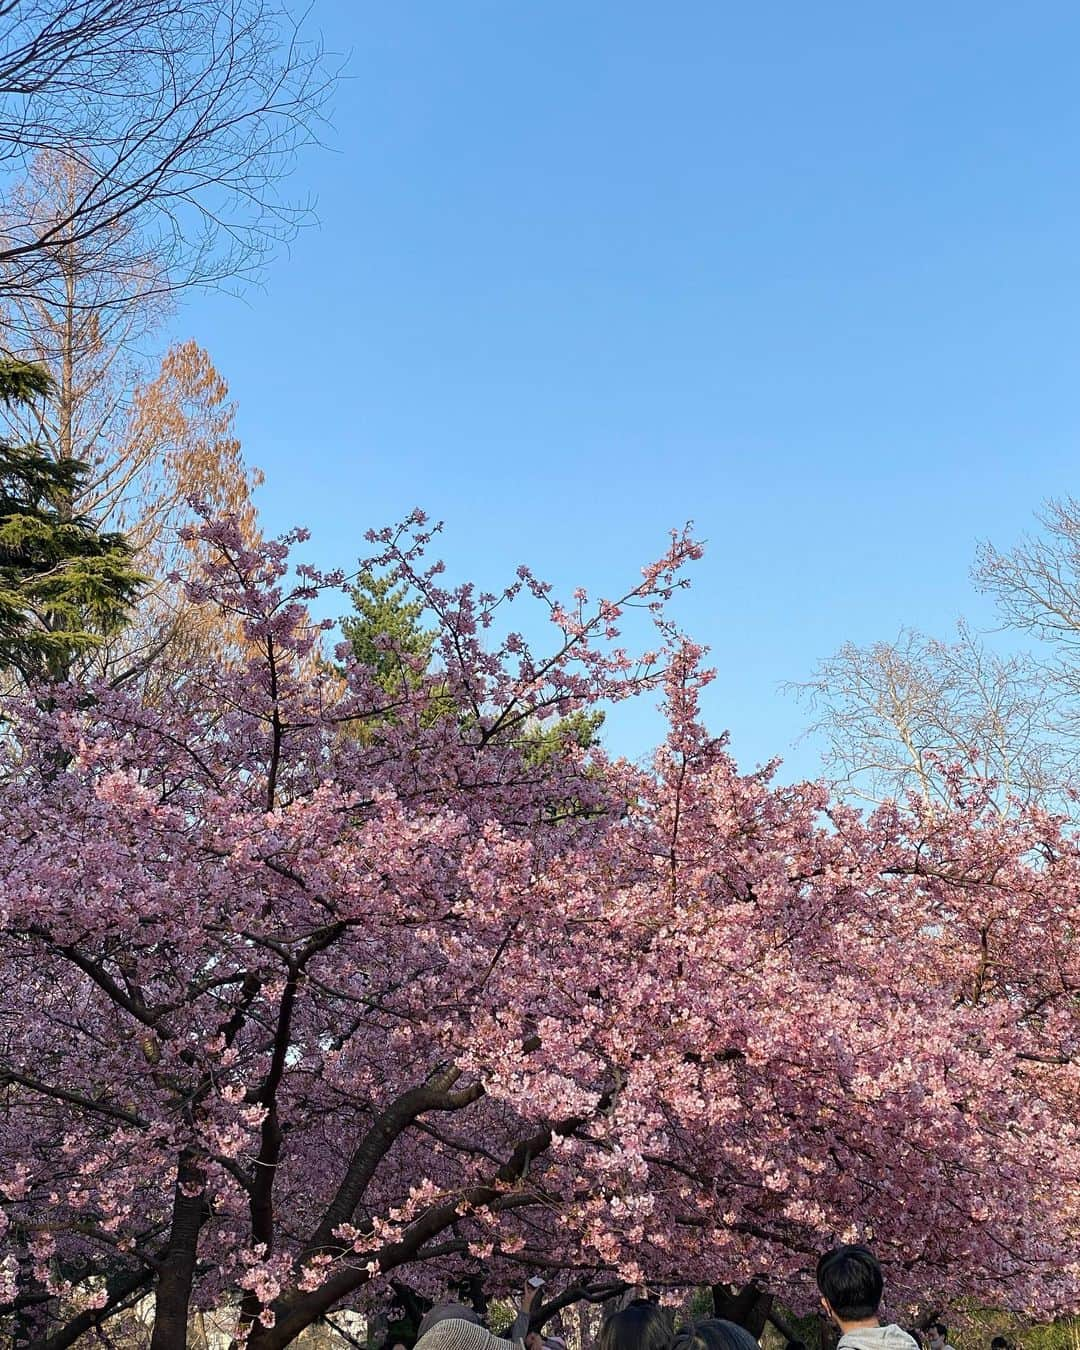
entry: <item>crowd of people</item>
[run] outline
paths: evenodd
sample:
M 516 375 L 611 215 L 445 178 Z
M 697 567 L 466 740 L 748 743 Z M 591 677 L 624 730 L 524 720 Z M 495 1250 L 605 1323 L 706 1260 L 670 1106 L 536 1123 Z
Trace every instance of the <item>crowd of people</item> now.
M 869 1247 L 847 1243 L 826 1252 L 817 1264 L 817 1282 L 822 1311 L 839 1333 L 836 1350 L 950 1350 L 947 1325 L 937 1320 L 907 1329 L 880 1318 L 885 1285 L 880 1264 Z M 655 1299 L 636 1297 L 603 1320 L 594 1350 L 759 1350 L 758 1340 L 747 1329 L 733 1322 L 716 1317 L 692 1321 L 676 1328 L 671 1312 Z M 539 1295 L 539 1281 L 531 1282 L 515 1319 L 503 1337 L 490 1332 L 477 1312 L 459 1303 L 439 1303 L 422 1318 L 413 1350 L 567 1350 L 565 1339 L 533 1329 L 534 1307 Z M 990 1350 L 1015 1350 L 1005 1338 L 997 1335 L 990 1343 Z M 402 1340 L 389 1340 L 383 1350 L 410 1350 Z M 804 1342 L 789 1340 L 785 1350 L 807 1350 Z

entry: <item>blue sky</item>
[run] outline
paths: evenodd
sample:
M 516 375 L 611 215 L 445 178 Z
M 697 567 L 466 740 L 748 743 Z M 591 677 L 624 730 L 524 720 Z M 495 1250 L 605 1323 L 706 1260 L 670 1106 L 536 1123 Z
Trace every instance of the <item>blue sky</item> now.
M 976 541 L 1014 542 L 1043 498 L 1077 489 L 1080 285 L 1080 7 L 1070 4 L 761 4 L 474 0 L 316 0 L 311 19 L 332 49 L 352 51 L 326 152 L 306 155 L 290 186 L 318 197 L 320 222 L 269 269 L 265 290 L 189 302 L 178 326 L 208 347 L 238 400 L 246 455 L 267 473 L 260 506 L 269 529 L 308 524 L 316 561 L 348 564 L 362 551 L 361 532 L 420 505 L 447 524 L 443 551 L 452 576 L 496 586 L 523 560 L 567 591 L 578 583 L 610 593 L 662 547 L 668 529 L 692 517 L 709 550 L 678 613 L 720 667 L 706 707 L 746 767 L 781 753 L 789 776 L 817 771 L 815 745 L 795 744 L 807 715 L 777 688 L 847 641 L 891 637 L 905 622 L 945 635 L 961 612 L 993 622 L 967 577 Z M 619 711 L 608 736 L 615 748 L 640 755 L 658 732 L 646 707 Z

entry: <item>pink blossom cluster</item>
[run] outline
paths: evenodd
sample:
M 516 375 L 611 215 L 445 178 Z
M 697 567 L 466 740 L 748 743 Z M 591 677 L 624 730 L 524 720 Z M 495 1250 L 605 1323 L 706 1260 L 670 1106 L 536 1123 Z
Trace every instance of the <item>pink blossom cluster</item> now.
M 807 1296 L 816 1253 L 839 1238 L 873 1240 L 896 1298 L 970 1296 L 1046 1314 L 1080 1304 L 1080 946 L 1077 941 L 1080 852 L 1064 821 L 1032 807 L 1003 818 L 962 774 L 952 809 L 894 802 L 866 816 L 832 801 L 820 784 L 777 786 L 771 767 L 744 775 L 699 719 L 704 653 L 673 628 L 663 607 L 700 549 L 686 533 L 618 601 L 558 600 L 526 570 L 500 595 L 440 585 L 441 565 L 424 562 L 432 532 L 421 514 L 375 536 L 373 560 L 419 594 L 438 630 L 436 662 L 391 692 L 342 648 L 340 677 L 317 657 L 321 631 L 307 605 L 344 578 L 305 568 L 289 583 L 289 541 L 247 549 L 227 521 L 202 527 L 208 560 L 189 593 L 239 622 L 248 656 L 239 666 L 191 668 L 163 704 L 128 688 L 74 686 L 6 704 L 0 780 L 0 953 L 5 989 L 0 1056 L 0 1310 L 41 1292 L 84 1288 L 105 1314 L 141 1288 L 169 1310 L 240 1301 L 241 1340 L 274 1350 L 332 1308 L 380 1301 L 392 1277 L 433 1295 L 459 1274 L 482 1269 L 494 1292 L 541 1268 L 560 1278 L 645 1278 L 671 1286 L 758 1279 L 795 1301 Z M 662 690 L 670 733 L 647 768 L 572 745 L 538 764 L 524 738 L 539 720 Z M 496 615 L 523 594 L 545 606 L 557 634 L 550 655 L 535 652 L 520 631 L 495 639 Z M 620 619 L 633 608 L 655 621 L 655 649 L 631 654 L 621 644 Z

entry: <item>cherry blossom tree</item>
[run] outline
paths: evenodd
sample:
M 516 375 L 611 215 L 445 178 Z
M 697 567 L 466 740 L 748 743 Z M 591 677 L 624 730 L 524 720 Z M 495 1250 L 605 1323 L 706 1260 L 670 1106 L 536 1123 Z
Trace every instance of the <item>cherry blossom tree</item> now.
M 168 706 L 123 689 L 83 685 L 54 691 L 47 708 L 9 700 L 0 797 L 0 952 L 6 996 L 0 1018 L 0 1184 L 6 1280 L 0 1306 L 32 1329 L 31 1344 L 58 1350 L 152 1292 L 154 1350 L 183 1346 L 193 1308 L 235 1306 L 237 1343 L 275 1350 L 338 1308 L 376 1306 L 399 1279 L 427 1296 L 477 1270 L 496 1293 L 541 1269 L 582 1290 L 647 1279 L 666 1286 L 756 1280 L 797 1299 L 822 1245 L 845 1235 L 873 1238 L 896 1296 L 972 1294 L 1041 1312 L 1076 1307 L 1080 1291 L 1077 1096 L 1080 858 L 1061 820 L 1035 810 L 1003 819 L 978 783 L 955 780 L 950 808 L 887 804 L 865 818 L 814 784 L 777 787 L 771 767 L 745 776 L 697 718 L 704 654 L 671 625 L 664 606 L 700 549 L 683 533 L 619 601 L 559 600 L 527 570 L 498 595 L 447 586 L 424 554 L 433 534 L 421 515 L 372 537 L 376 555 L 364 562 L 422 599 L 436 659 L 413 655 L 416 678 L 388 683 L 338 649 L 339 672 L 311 659 L 322 633 L 308 606 L 346 578 L 289 562 L 290 540 L 251 546 L 227 520 L 197 530 L 203 564 L 187 593 L 242 624 L 248 662 L 187 670 Z M 650 766 L 635 766 L 573 743 L 539 763 L 522 750 L 521 728 L 662 688 L 671 729 Z M 554 625 L 549 655 L 507 627 L 514 602 L 531 596 Z M 656 624 L 655 650 L 630 654 L 619 632 L 636 607 Z

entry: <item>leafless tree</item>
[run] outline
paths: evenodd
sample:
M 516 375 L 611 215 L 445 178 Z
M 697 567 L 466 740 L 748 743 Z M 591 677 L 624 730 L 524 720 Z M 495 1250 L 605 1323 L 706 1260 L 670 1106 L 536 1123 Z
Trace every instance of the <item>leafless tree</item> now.
M 1004 554 L 988 543 L 979 547 L 973 576 L 981 589 L 994 596 L 1007 623 L 1075 654 L 1080 664 L 1080 500 L 1071 497 L 1049 502 L 1038 517 L 1045 533 L 1040 536 L 1027 536 L 1012 550 Z
M 288 12 L 272 0 L 0 0 L 0 297 L 33 297 L 54 284 L 66 251 L 77 246 L 83 269 L 99 267 L 106 279 L 123 273 L 117 299 L 193 284 L 213 284 L 258 267 L 267 247 L 291 234 L 308 214 L 280 198 L 278 188 L 299 149 L 314 139 L 334 80 L 320 44 L 304 41 Z M 61 211 L 53 194 L 35 195 L 28 167 L 42 153 L 61 155 L 77 165 L 79 189 Z
M 815 713 L 810 730 L 824 739 L 826 770 L 854 795 L 873 802 L 915 791 L 931 802 L 948 796 L 947 767 L 960 761 L 997 782 L 996 802 L 1006 810 L 1011 800 L 1035 800 L 1075 814 L 1080 777 L 1080 499 L 1066 498 L 1049 502 L 1038 518 L 1042 528 L 1006 552 L 987 542 L 978 549 L 973 575 L 977 587 L 995 599 L 1006 634 L 1023 635 L 1028 648 L 999 656 L 963 623 L 956 642 L 947 643 L 906 628 L 893 643 L 879 642 L 863 648 L 849 643 L 818 666 L 810 681 L 790 686 Z
M 1080 500 L 1071 497 L 1050 501 L 1038 516 L 1044 532 L 1026 537 L 1012 550 L 1003 553 L 987 542 L 978 551 L 974 572 L 977 586 L 994 597 L 1005 621 L 1012 628 L 1026 633 L 1047 653 L 1044 663 L 1045 677 L 1057 692 L 1056 732 L 1060 740 L 1080 742 Z
M 959 624 L 956 642 L 946 643 L 912 629 L 903 629 L 895 642 L 879 642 L 863 648 L 849 643 L 819 665 L 810 681 L 790 686 L 815 712 L 810 730 L 824 739 L 826 771 L 852 795 L 873 802 L 914 793 L 933 803 L 949 799 L 948 770 L 957 762 L 996 782 L 995 799 L 1004 810 L 1011 799 L 1047 798 L 1056 794 L 1070 775 L 1070 747 L 1056 734 L 1061 697 L 1041 665 L 1028 654 L 997 655 L 964 623 Z

